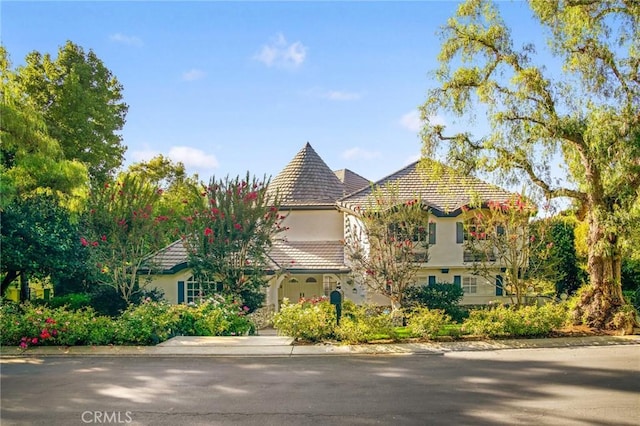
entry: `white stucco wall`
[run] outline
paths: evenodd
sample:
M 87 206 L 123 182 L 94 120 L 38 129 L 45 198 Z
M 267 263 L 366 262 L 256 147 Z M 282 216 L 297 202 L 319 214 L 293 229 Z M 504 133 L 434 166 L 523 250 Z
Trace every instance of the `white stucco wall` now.
M 152 280 L 147 286 L 148 290 L 156 287 L 164 291 L 164 297 L 170 304 L 178 304 L 178 281 L 186 281 L 192 274 L 190 269 L 185 269 L 176 274 L 166 275 L 162 275 L 160 274 L 151 276 Z
M 429 261 L 428 263 L 430 267 L 451 267 L 463 265 L 463 258 L 464 244 L 460 244 L 456 243 L 456 223 L 461 221 L 461 218 L 437 217 L 431 216 L 430 220 L 436 223 L 436 244 L 429 246 Z
M 282 212 L 280 213 L 288 215 L 282 224 L 290 229 L 280 234 L 290 241 L 328 241 L 333 240 L 338 241 L 342 239 L 344 234 L 342 217 L 342 213 L 335 209 L 329 210 L 293 210 L 289 212 Z

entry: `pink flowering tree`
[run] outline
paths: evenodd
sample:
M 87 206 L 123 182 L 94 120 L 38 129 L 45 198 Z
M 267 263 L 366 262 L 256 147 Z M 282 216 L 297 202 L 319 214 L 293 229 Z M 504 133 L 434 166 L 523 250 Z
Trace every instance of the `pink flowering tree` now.
M 351 213 L 356 220 L 347 225 L 345 232 L 345 247 L 353 272 L 362 278 L 367 288 L 377 294 L 387 297 L 391 302 L 392 310 L 397 312 L 402 306 L 405 290 L 414 283 L 422 262 L 428 261 L 429 233 L 429 213 L 417 197 L 408 201 L 401 199 L 396 186 L 388 185 L 381 188 L 375 188 L 365 207 L 356 207 Z
M 267 197 L 268 179 L 259 180 L 248 173 L 245 178 L 236 177 L 217 180 L 214 176 L 202 193 L 202 202 L 195 206 L 193 213 L 185 218 L 186 231 L 182 238 L 184 244 L 188 251 L 189 265 L 202 284 L 203 291 L 218 292 L 238 299 L 252 310 L 261 306 L 264 300 L 264 288 L 267 284 L 265 277 L 265 269 L 269 264 L 268 254 L 273 242 L 279 233 L 285 230 L 281 223 L 285 217 L 279 213 L 278 199 Z M 211 288 L 207 289 L 205 283 Z
M 474 272 L 500 287 L 509 296 L 515 305 L 520 306 L 524 304 L 526 294 L 538 294 L 553 293 L 553 267 L 550 254 L 553 245 L 546 232 L 547 228 L 544 221 L 532 222 L 532 218 L 537 214 L 537 207 L 532 201 L 521 195 L 516 195 L 504 201 L 488 201 L 481 206 L 463 207 L 465 248 L 464 261 L 473 264 Z M 501 282 L 496 281 L 497 274 L 503 277 Z
M 85 215 L 84 232 L 80 242 L 90 253 L 91 258 L 97 268 L 98 283 L 112 287 L 128 303 L 136 292 L 143 289 L 149 282 L 149 275 L 155 268 L 147 262 L 149 256 L 166 245 L 168 217 L 155 213 L 162 197 L 162 191 L 155 185 L 135 174 L 125 173 L 117 179 L 93 190 L 90 197 L 90 211 Z M 141 270 L 147 271 L 147 275 L 140 275 Z

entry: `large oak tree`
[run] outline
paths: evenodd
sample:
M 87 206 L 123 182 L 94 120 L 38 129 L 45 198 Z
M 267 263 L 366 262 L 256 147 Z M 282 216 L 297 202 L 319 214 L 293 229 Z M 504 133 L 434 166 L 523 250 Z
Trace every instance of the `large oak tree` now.
M 88 167 L 90 176 L 94 181 L 103 182 L 121 166 L 126 148 L 122 143 L 122 137 L 119 133 L 123 128 L 128 107 L 122 97 L 123 86 L 92 50 L 86 51 L 81 47 L 69 41 L 60 48 L 56 58 L 36 51 L 29 53 L 25 59 L 25 65 L 17 68 L 16 77 L 20 90 L 25 96 L 24 100 L 42 113 L 49 135 L 59 143 L 67 160 L 79 160 Z
M 423 139 L 425 151 L 430 156 L 444 146 L 450 163 L 468 172 L 479 171 L 491 172 L 512 182 L 529 182 L 548 199 L 568 197 L 580 205 L 588 223 L 588 270 L 590 282 L 574 314 L 576 319 L 598 328 L 628 328 L 636 320 L 625 304 L 620 287 L 621 248 L 638 222 L 640 174 L 640 3 L 634 0 L 530 0 L 529 5 L 541 32 L 548 35 L 550 52 L 554 60 L 537 58 L 537 49 L 543 50 L 546 46 L 515 46 L 510 30 L 493 4 L 482 0 L 468 0 L 459 6 L 457 12 L 442 29 L 443 40 L 439 57 L 440 66 L 436 74 L 440 86 L 430 91 L 421 111 L 424 120 Z M 468 117 L 485 113 L 491 129 L 487 135 L 475 135 L 470 132 L 451 132 L 442 125 L 429 122 L 430 117 L 445 113 L 458 117 Z M 567 176 L 566 183 L 558 181 L 549 164 L 558 157 Z M 553 67 L 556 59 L 563 66 Z

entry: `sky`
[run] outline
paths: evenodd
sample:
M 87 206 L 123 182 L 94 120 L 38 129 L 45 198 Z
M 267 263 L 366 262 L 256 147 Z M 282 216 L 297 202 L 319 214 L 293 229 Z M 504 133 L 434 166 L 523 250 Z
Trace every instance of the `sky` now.
M 431 73 L 438 67 L 439 29 L 456 10 L 457 1 L 370 2 L 248 1 L 149 2 L 145 1 L 85 2 L 28 2 L 3 0 L 0 4 L 1 39 L 14 67 L 21 65 L 29 52 L 49 53 L 54 57 L 68 39 L 88 51 L 92 49 L 124 87 L 123 96 L 129 107 L 126 123 L 121 133 L 126 150 L 125 166 L 160 154 L 185 164 L 187 171 L 207 181 L 212 177 L 244 175 L 247 171 L 256 176 L 275 177 L 308 141 L 332 170 L 347 168 L 370 180 L 377 181 L 419 158 L 421 146 L 418 108 L 426 99 L 427 91 L 436 84 Z M 506 21 L 534 42 L 540 35 L 530 31 L 530 12 L 524 2 L 500 2 Z M 448 125 L 449 117 L 433 117 Z

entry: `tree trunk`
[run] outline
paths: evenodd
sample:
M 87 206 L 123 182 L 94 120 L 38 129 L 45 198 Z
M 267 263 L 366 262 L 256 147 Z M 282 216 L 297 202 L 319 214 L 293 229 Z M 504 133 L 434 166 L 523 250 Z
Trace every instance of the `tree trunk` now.
M 589 230 L 587 243 L 589 248 L 588 257 L 589 286 L 581 293 L 579 303 L 574 312 L 574 321 L 599 329 L 619 330 L 625 332 L 631 332 L 633 327 L 636 323 L 635 315 L 632 310 L 625 309 L 626 302 L 623 297 L 621 286 L 621 256 L 616 233 L 605 231 L 597 209 L 593 209 L 589 216 Z
M 22 272 L 20 274 L 20 302 L 23 302 L 30 299 L 30 293 L 29 282 L 26 273 Z

